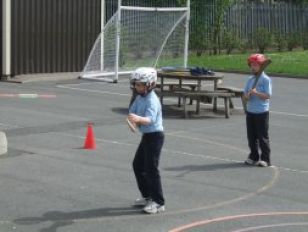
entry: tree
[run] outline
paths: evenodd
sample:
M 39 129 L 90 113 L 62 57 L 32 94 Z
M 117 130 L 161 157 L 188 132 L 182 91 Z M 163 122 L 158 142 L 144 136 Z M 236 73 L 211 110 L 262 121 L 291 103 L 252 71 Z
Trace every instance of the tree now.
M 219 47 L 219 37 L 223 24 L 224 15 L 226 10 L 234 1 L 232 0 L 217 0 L 219 1 L 215 1 L 216 6 L 217 6 L 215 14 L 215 19 L 213 27 L 213 35 L 212 39 L 213 51 L 214 55 L 217 54 Z
M 267 48 L 271 46 L 272 42 L 272 35 L 266 28 L 260 27 L 255 31 L 254 36 L 256 38 L 255 40 L 255 44 L 258 48 L 260 53 L 264 53 Z
M 231 54 L 232 50 L 239 47 L 240 41 L 239 43 L 239 38 L 237 36 L 235 32 L 226 28 L 224 28 L 222 42 L 226 51 L 227 54 Z
M 213 0 L 207 0 L 201 1 L 195 0 L 191 0 L 191 15 L 192 19 L 190 25 L 193 30 L 190 31 L 190 49 L 194 50 L 196 52 L 197 56 L 201 56 L 203 52 L 204 52 L 208 49 L 209 49 L 212 38 L 211 37 L 211 28 L 207 28 L 208 23 L 207 23 L 210 19 L 210 14 L 204 13 L 207 12 L 207 6 L 210 5 L 214 5 Z M 182 0 L 177 0 L 180 1 L 184 1 Z

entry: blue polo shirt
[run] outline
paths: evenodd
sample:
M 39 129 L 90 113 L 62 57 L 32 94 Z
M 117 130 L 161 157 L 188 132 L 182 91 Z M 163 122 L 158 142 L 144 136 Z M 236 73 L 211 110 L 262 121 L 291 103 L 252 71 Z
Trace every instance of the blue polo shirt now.
M 247 111 L 251 113 L 263 113 L 269 111 L 269 99 L 264 100 L 258 97 L 259 96 L 252 95 L 254 96 L 251 96 L 247 103 Z M 257 84 L 256 88 L 258 92 L 267 93 L 270 97 L 272 94 L 272 82 L 270 78 L 263 72 L 260 77 Z M 255 76 L 251 76 L 248 80 L 244 89 L 245 94 L 247 94 L 252 88 L 253 84 L 255 80 Z
M 161 106 L 159 99 L 154 91 L 150 91 L 149 93 L 144 96 L 138 95 L 135 100 L 131 106 L 129 110 L 129 113 L 133 113 L 139 116 L 146 117 L 150 118 L 151 122 L 150 124 L 146 125 L 141 125 L 140 124 L 139 129 L 141 133 L 145 133 L 158 132 L 163 131 L 162 109 Z

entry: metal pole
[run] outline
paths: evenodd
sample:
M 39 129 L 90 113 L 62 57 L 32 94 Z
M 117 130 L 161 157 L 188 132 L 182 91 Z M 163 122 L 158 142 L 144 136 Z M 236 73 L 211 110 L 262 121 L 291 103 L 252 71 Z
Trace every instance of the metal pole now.
M 3 44 L 2 42 L 3 49 L 3 53 L 2 57 L 3 61 L 2 60 L 3 69 L 3 73 L 0 75 L 4 77 L 4 79 L 8 79 L 11 75 L 11 0 L 3 0 L 3 13 L 2 11 L 3 19 Z
M 120 0 L 118 0 L 118 10 L 116 26 L 116 52 L 115 69 L 115 76 L 116 78 L 114 82 L 116 82 L 118 81 L 118 77 L 119 61 L 120 43 L 121 24 L 121 9 L 122 1 Z
M 101 0 L 101 55 L 100 59 L 101 57 L 100 65 L 101 69 L 99 70 L 103 71 L 104 69 L 104 34 L 105 18 L 105 8 L 106 10 L 105 3 L 106 5 L 105 0 Z
M 184 55 L 184 67 L 187 68 L 188 58 L 189 41 L 189 33 L 190 11 L 190 0 L 187 0 L 187 6 L 188 10 L 187 11 L 185 30 L 185 38 Z

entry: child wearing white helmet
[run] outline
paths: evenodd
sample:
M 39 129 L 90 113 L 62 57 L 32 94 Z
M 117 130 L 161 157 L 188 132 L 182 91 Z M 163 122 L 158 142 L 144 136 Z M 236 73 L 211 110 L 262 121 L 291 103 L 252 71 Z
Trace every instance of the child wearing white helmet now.
M 136 199 L 135 204 L 143 206 L 143 211 L 150 214 L 153 214 L 165 211 L 165 202 L 163 194 L 160 173 L 158 168 L 161 152 L 164 142 L 162 111 L 161 104 L 154 90 L 157 79 L 157 73 L 155 69 L 143 67 L 135 70 L 132 74 L 130 81 L 137 95 L 135 99 L 130 106 L 129 111 L 128 120 L 137 126 L 142 135 L 142 137 L 133 161 L 133 168 L 139 190 L 140 190 L 142 198 Z

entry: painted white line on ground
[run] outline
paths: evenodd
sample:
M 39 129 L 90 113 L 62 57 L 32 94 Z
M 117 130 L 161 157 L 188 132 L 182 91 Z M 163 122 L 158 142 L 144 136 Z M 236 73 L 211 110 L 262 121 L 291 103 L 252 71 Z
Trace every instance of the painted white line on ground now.
M 275 114 L 289 116 L 301 117 L 308 118 L 308 115 L 304 114 L 298 114 L 286 112 L 278 111 L 274 111 L 270 110 L 270 113 Z M 235 107 L 235 109 L 240 110 L 244 109 L 241 107 Z
M 297 226 L 307 226 L 308 224 L 307 222 L 297 222 L 295 223 L 286 223 L 274 224 L 258 226 L 253 227 L 249 227 L 242 229 L 231 231 L 234 232 L 245 232 L 252 231 L 261 230 L 269 228 L 283 227 L 287 227 L 292 226 L 292 227 Z M 294 231 L 294 228 L 291 230 Z
M 114 92 L 107 91 L 95 90 L 86 89 L 74 87 L 71 87 L 62 85 L 58 85 L 59 88 L 74 90 L 76 90 L 86 92 L 97 93 L 101 94 L 105 94 L 116 95 L 123 96 L 128 97 L 126 96 L 131 96 L 131 94 L 126 94 Z
M 183 232 L 186 230 L 190 230 L 197 227 L 204 226 L 209 225 L 207 224 L 222 222 L 235 220 L 247 218 L 254 218 L 255 221 L 257 216 L 258 217 L 264 217 L 273 216 L 277 217 L 286 215 L 287 216 L 295 216 L 308 215 L 308 212 L 268 212 L 264 213 L 257 213 L 251 214 L 235 215 L 222 217 L 201 221 L 197 221 L 168 231 L 171 232 Z
M 0 123 L 0 126 L 2 126 L 8 129 L 16 128 L 20 128 L 21 126 L 14 124 Z
M 308 115 L 302 114 L 297 114 L 285 112 L 275 111 L 270 111 L 270 113 L 272 113 L 280 115 L 290 116 L 301 117 L 308 118 Z
M 103 142 L 111 144 L 115 144 L 129 146 L 137 146 L 134 144 L 128 143 L 116 141 L 115 140 L 111 140 L 101 139 L 96 137 L 95 140 L 99 142 Z M 84 140 L 85 138 L 85 136 L 78 136 L 76 135 L 63 132 L 57 132 L 57 133 L 62 135 L 65 136 L 69 137 L 78 138 Z
M 242 149 L 232 145 L 218 142 L 212 140 L 206 139 L 202 139 L 189 136 L 175 134 L 171 134 L 165 133 L 168 135 L 174 136 L 175 137 L 182 138 L 186 140 L 200 141 L 202 143 L 207 143 L 213 145 L 217 145 L 219 147 L 225 147 L 231 150 L 235 150 L 235 151 L 247 154 L 250 152 L 246 149 Z

